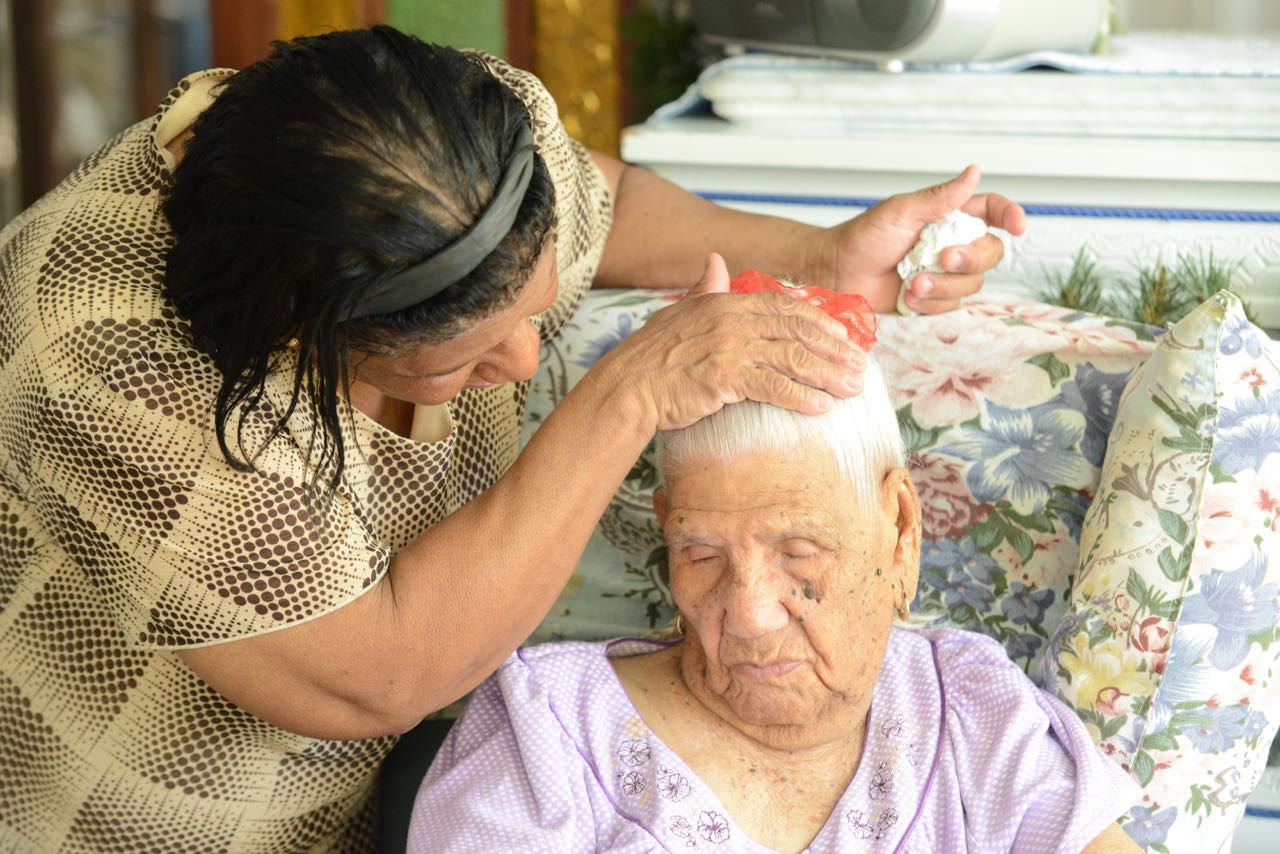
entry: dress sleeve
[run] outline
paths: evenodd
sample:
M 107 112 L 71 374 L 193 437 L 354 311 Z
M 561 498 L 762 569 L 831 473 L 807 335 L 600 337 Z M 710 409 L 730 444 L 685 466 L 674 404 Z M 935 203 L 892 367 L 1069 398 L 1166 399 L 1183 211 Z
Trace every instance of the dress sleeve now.
M 530 684 L 531 674 L 515 657 L 471 696 L 467 709 L 442 745 L 416 796 L 408 837 L 407 854 L 431 854 L 442 851 L 487 854 L 494 852 L 595 852 L 596 841 L 584 776 L 590 771 L 565 737 L 547 702 L 546 693 Z
M 937 642 L 947 710 L 947 744 L 960 781 L 967 835 L 972 850 L 1075 854 L 1126 812 L 1142 792 L 1120 767 L 1100 752 L 1075 714 L 1054 697 L 1034 686 L 994 640 L 973 633 L 948 630 Z
M 310 476 L 304 455 L 288 432 L 275 437 L 255 460 L 256 472 L 235 471 L 222 456 L 211 426 L 218 374 L 205 357 L 186 342 L 184 323 L 140 297 L 132 308 L 69 325 L 51 337 L 39 362 L 42 375 L 31 383 L 31 399 L 36 410 L 30 450 L 28 494 L 40 509 L 57 546 L 86 573 L 134 645 L 145 648 L 197 647 L 252 636 L 314 618 L 344 605 L 368 589 L 389 566 L 389 550 L 369 533 L 345 492 L 325 502 L 307 493 Z M 245 417 L 246 446 L 255 448 L 267 439 L 276 414 L 265 400 Z
M 472 52 L 496 77 L 513 90 L 530 111 L 536 144 L 549 169 L 556 193 L 557 228 L 556 245 L 560 290 L 555 303 L 539 317 L 543 342 L 554 338 L 581 304 L 598 268 L 613 217 L 613 203 L 603 176 L 582 144 L 570 137 L 559 118 L 555 101 L 540 80 L 531 73 L 515 68 L 497 57 L 480 52 Z

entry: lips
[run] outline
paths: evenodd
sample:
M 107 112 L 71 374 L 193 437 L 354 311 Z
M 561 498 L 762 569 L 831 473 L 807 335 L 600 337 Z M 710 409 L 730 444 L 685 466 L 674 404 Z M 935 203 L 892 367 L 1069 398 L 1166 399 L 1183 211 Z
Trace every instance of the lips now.
M 755 681 L 772 681 L 781 679 L 799 667 L 803 662 L 799 660 L 782 659 L 777 661 L 756 663 L 744 662 L 728 665 L 731 672 L 740 679 Z

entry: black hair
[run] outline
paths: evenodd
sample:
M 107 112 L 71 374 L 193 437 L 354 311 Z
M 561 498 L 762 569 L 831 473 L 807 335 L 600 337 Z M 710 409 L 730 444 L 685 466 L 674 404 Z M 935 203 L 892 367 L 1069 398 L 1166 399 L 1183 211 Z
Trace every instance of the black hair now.
M 255 456 L 280 432 L 299 404 L 309 409 L 314 432 L 307 452 L 318 478 L 327 478 L 330 495 L 339 484 L 345 457 L 338 398 L 347 394 L 351 349 L 392 354 L 412 343 L 447 341 L 478 319 L 512 304 L 530 274 L 555 225 L 554 186 L 540 155 L 513 227 L 492 253 L 472 272 L 434 297 L 401 311 L 351 319 L 352 309 L 367 288 L 447 247 L 481 215 L 496 187 L 522 125 L 531 122 L 527 107 L 476 57 L 380 26 L 276 42 L 271 55 L 228 78 L 197 122 L 162 206 L 176 239 L 167 259 L 164 292 L 189 321 L 196 345 L 210 356 L 223 377 L 214 408 L 217 441 L 229 465 L 253 472 Z M 291 398 L 285 411 L 269 410 L 273 422 L 264 445 L 247 450 L 242 429 L 262 402 L 266 382 L 290 337 L 300 342 Z

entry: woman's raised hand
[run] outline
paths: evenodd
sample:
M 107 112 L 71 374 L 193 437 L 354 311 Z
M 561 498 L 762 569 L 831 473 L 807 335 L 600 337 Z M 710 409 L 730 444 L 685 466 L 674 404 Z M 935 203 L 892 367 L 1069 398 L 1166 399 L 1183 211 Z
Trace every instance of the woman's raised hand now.
M 604 357 L 591 374 L 612 376 L 617 390 L 649 420 L 654 430 L 682 428 L 730 403 L 751 399 L 811 414 L 829 410 L 833 396 L 850 397 L 861 392 L 865 355 L 849 341 L 843 324 L 802 301 L 777 294 L 729 294 L 729 275 L 721 256 L 710 254 L 703 277 L 679 302 L 654 314 L 643 327 Z
M 975 194 L 982 174 L 976 166 L 968 166 L 959 176 L 932 187 L 890 197 L 853 219 L 819 233 L 820 249 L 814 256 L 823 260 L 807 273 L 813 282 L 842 292 L 862 294 L 878 312 L 894 309 L 900 284 L 896 266 L 917 241 L 924 226 L 957 209 L 982 219 L 988 225 L 1019 236 L 1026 230 L 1026 215 L 1021 206 L 998 194 Z M 988 234 L 968 245 L 945 248 L 940 261 L 947 272 L 917 276 L 907 297 L 908 307 L 924 314 L 956 309 L 961 298 L 976 293 L 983 287 L 985 273 L 994 268 L 1004 255 L 1004 245 L 998 237 Z

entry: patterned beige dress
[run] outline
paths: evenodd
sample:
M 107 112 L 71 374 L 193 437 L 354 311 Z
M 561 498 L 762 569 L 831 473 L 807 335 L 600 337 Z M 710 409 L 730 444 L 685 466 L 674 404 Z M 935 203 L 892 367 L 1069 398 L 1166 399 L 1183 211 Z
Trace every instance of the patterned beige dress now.
M 395 739 L 337 742 L 301 737 L 270 726 L 222 698 L 186 667 L 173 650 L 250 637 L 318 617 L 356 599 L 384 574 L 392 553 L 493 483 L 516 456 L 526 389 L 524 383 L 463 392 L 447 406 L 444 437 L 422 442 L 392 434 L 358 412 L 350 412 L 349 463 L 337 498 L 317 525 L 304 504 L 306 421 L 299 415 L 261 457 L 257 474 L 239 473 L 226 464 L 213 437 L 210 411 L 221 380 L 211 361 L 193 347 L 186 323 L 162 296 L 160 286 L 171 235 L 159 208 L 173 162 L 161 145 L 190 123 L 229 72 L 212 70 L 183 79 L 153 118 L 123 132 L 0 234 L 0 851 L 362 851 L 375 844 L 375 772 Z M 542 319 L 544 337 L 554 335 L 575 309 L 594 275 L 613 214 L 607 188 L 583 148 L 566 137 L 549 94 L 534 77 L 487 56 L 485 61 L 526 103 L 557 190 L 559 298 Z M 248 448 L 287 398 L 291 364 L 271 379 L 261 417 L 248 420 Z

